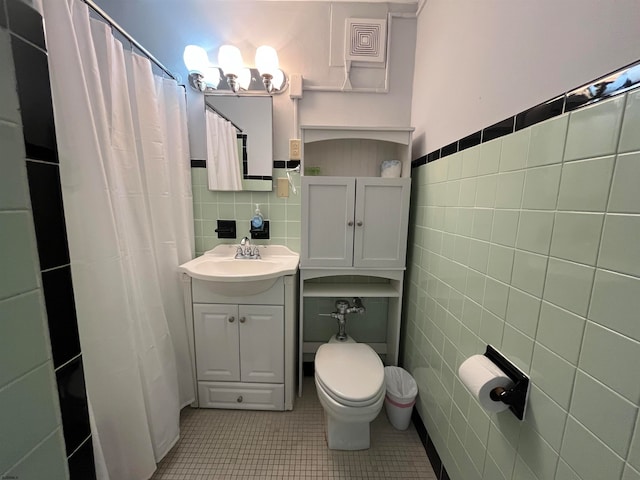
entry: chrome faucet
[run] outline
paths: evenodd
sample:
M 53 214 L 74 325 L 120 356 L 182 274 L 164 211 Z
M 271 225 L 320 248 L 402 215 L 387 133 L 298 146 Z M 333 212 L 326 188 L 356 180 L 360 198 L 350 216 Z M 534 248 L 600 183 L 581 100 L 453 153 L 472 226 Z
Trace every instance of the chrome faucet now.
M 252 246 L 249 238 L 245 236 L 241 241 L 239 246 L 237 247 L 236 252 L 235 259 L 262 259 L 259 251 L 258 246 Z

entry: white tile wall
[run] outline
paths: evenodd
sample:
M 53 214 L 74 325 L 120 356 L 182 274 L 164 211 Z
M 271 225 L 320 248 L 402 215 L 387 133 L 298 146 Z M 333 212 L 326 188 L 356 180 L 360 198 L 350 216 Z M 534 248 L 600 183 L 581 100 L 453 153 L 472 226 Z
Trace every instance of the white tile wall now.
M 414 374 L 420 389 L 417 407 L 452 480 L 603 480 L 637 480 L 640 469 L 640 326 L 637 313 L 640 309 L 640 153 L 640 92 L 635 91 L 562 116 L 462 152 L 462 162 L 448 170 L 448 156 L 414 170 L 413 206 L 418 212 L 410 255 L 407 289 L 405 366 Z M 469 355 L 482 353 L 489 342 L 531 376 L 532 388 L 525 422 L 518 422 L 510 412 L 488 415 L 457 381 L 456 369 Z M 463 180 L 454 179 L 459 169 Z M 452 192 L 459 192 L 457 204 Z

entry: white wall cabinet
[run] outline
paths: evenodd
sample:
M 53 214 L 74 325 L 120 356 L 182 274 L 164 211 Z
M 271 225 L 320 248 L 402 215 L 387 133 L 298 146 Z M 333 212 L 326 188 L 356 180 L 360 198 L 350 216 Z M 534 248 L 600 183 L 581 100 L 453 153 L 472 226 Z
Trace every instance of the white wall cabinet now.
M 303 151 L 302 168 L 319 175 L 302 177 L 302 215 L 300 277 L 299 378 L 299 395 L 302 395 L 302 381 L 303 361 L 312 361 L 318 347 L 329 339 L 305 339 L 305 322 L 327 321 L 305 316 L 305 301 L 324 297 L 326 299 L 362 297 L 366 308 L 368 298 L 386 298 L 388 307 L 386 314 L 386 337 L 368 344 L 383 357 L 386 365 L 396 365 L 398 360 L 399 339 L 411 185 L 410 170 L 411 128 L 384 128 L 312 126 L 302 126 Z M 380 178 L 380 162 L 397 158 L 402 165 L 401 178 Z
M 267 410 L 292 410 L 295 387 L 295 368 L 296 276 L 286 276 L 279 278 L 271 288 L 258 294 L 241 297 L 228 297 L 214 292 L 207 281 L 193 279 L 185 275 L 185 304 L 188 308 L 192 327 L 189 333 L 194 346 L 192 361 L 196 381 L 197 401 L 192 405 L 204 408 L 217 408 Z
M 302 177 L 302 230 L 301 267 L 403 268 L 405 263 L 410 187 L 410 178 L 404 178 Z

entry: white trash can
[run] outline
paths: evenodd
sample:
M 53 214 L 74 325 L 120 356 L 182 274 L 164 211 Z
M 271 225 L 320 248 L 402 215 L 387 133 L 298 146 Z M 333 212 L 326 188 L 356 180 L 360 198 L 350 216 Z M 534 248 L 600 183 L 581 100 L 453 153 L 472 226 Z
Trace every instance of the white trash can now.
M 388 366 L 384 368 L 386 389 L 385 404 L 386 412 L 389 420 L 394 427 L 399 430 L 406 430 L 409 425 L 413 408 L 418 391 L 417 385 L 413 377 L 405 370 L 399 367 Z

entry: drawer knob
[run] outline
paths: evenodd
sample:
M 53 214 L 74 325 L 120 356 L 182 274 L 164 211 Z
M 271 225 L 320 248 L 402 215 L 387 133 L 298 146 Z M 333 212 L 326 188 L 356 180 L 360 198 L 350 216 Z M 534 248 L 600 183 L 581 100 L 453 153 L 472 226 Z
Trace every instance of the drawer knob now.
M 246 317 L 240 317 L 239 319 L 240 323 L 245 323 L 246 319 Z
M 237 398 L 237 402 L 240 403 L 244 402 L 243 401 L 243 397 L 241 396 L 240 396 Z
M 363 222 L 361 221 L 359 221 L 355 224 L 358 226 L 362 226 L 363 224 Z
M 348 227 L 349 226 L 353 226 L 354 224 L 355 223 L 351 220 L 347 222 Z
M 234 316 L 230 316 L 228 319 L 229 323 L 233 323 L 235 321 L 235 317 Z

